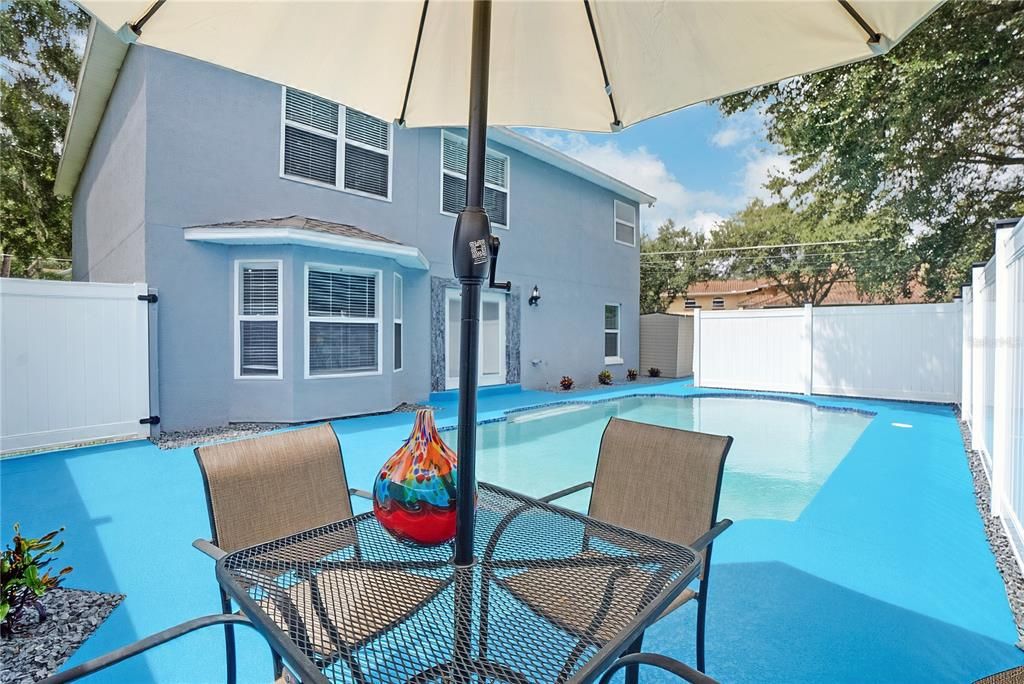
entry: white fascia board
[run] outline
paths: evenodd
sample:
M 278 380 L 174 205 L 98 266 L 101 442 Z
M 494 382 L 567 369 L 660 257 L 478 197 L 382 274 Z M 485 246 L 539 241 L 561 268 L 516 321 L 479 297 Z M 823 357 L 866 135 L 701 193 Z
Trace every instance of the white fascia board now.
M 129 46 L 105 26 L 94 20 L 90 26 L 63 144 L 61 156 L 54 184 L 54 192 L 58 195 L 68 196 L 73 193 L 90 151 Z
M 249 229 L 197 227 L 184 229 L 185 240 L 234 245 L 266 245 L 283 244 L 307 246 L 387 258 L 395 261 L 403 267 L 419 270 L 429 270 L 429 262 L 419 249 L 411 246 L 379 242 L 292 228 L 261 228 Z
M 653 206 L 657 198 L 551 147 L 506 127 L 496 126 L 488 129 L 488 139 L 519 151 L 616 193 L 639 204 Z

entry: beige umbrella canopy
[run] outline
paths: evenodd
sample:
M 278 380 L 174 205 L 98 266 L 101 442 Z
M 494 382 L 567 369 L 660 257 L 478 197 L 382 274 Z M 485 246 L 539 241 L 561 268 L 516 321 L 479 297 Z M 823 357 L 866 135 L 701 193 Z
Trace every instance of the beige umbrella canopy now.
M 510 0 L 332 1 L 78 0 L 85 9 L 124 39 L 173 51 L 304 90 L 382 118 L 414 126 L 468 125 L 467 205 L 455 224 L 453 267 L 462 287 L 456 536 L 454 563 L 465 566 L 473 563 L 476 414 L 480 294 L 488 275 L 490 287 L 509 288 L 511 284 L 494 282 L 499 243 L 482 208 L 487 123 L 597 131 L 615 130 L 687 105 L 801 74 L 871 57 L 888 49 L 940 4 L 940 0 L 720 0 L 716 1 Z
M 937 6 L 936 0 L 717 0 L 663 2 L 495 0 L 491 19 L 489 124 L 532 126 L 607 132 L 694 103 L 793 76 L 871 57 L 893 45 Z M 403 120 L 410 126 L 466 126 L 469 96 L 472 3 L 463 1 L 310 1 L 80 0 L 86 10 L 125 39 L 174 51 L 304 90 L 388 120 Z M 129 28 L 140 23 L 138 36 Z

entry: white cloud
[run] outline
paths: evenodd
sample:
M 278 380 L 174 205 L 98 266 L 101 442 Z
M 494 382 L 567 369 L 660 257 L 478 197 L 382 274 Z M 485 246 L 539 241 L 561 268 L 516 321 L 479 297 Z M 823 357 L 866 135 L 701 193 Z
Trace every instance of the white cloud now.
M 717 132 L 712 136 L 711 141 L 715 146 L 724 148 L 733 146 L 747 137 L 744 131 L 737 127 L 727 127 Z
M 748 199 L 758 198 L 766 202 L 771 201 L 772 196 L 769 190 L 764 187 L 773 175 L 781 175 L 787 173 L 790 167 L 790 159 L 782 153 L 751 148 L 746 151 L 747 159 L 743 169 L 741 186 L 744 194 Z

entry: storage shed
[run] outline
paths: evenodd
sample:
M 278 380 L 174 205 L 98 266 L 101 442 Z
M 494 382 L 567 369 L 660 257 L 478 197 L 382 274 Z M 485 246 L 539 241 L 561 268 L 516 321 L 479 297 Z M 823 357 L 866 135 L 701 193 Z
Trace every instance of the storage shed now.
M 694 316 L 654 313 L 640 316 L 640 371 L 645 375 L 650 367 L 660 368 L 663 377 L 685 377 L 693 374 L 693 342 Z

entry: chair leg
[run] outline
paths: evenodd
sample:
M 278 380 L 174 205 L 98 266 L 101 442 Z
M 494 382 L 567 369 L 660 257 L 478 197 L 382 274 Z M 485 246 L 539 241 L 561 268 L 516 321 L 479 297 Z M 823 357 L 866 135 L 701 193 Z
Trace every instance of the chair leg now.
M 699 594 L 696 599 L 698 603 L 697 614 L 696 641 L 696 652 L 697 670 L 701 672 L 705 672 L 705 632 L 706 606 L 705 587 L 702 581 Z
M 627 665 L 625 669 L 625 684 L 638 684 L 639 680 L 639 663 Z M 624 655 L 636 654 L 641 652 L 644 633 L 641 633 L 623 654 Z
M 235 638 L 233 625 L 229 624 L 225 624 L 224 628 L 225 632 L 226 675 L 226 680 L 227 684 L 236 684 L 237 678 L 236 658 L 235 649 Z M 232 613 L 232 607 L 231 600 L 223 590 L 220 591 L 222 610 L 223 613 L 228 614 Z

